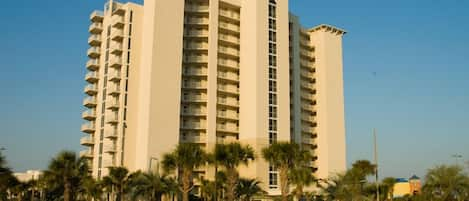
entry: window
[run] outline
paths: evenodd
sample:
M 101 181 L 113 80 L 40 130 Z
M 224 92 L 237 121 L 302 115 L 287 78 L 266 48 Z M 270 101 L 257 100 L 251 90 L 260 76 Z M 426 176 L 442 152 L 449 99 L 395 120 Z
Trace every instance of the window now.
M 272 68 L 269 68 L 269 78 L 271 79 L 275 79 L 277 78 L 276 74 L 277 76 L 277 72 L 276 69 Z

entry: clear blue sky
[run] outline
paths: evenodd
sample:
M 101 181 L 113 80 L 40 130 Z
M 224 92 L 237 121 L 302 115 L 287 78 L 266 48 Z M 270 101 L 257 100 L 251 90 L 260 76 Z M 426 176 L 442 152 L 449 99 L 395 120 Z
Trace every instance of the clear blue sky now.
M 323 23 L 331 24 L 348 30 L 344 43 L 344 66 L 348 157 L 349 163 L 357 159 L 372 159 L 372 128 L 377 127 L 379 137 L 381 170 L 384 176 L 408 177 L 415 173 L 422 175 L 426 169 L 440 163 L 454 163 L 451 154 L 460 153 L 465 161 L 469 159 L 469 41 L 467 37 L 469 30 L 469 1 L 455 1 L 399 0 L 391 1 L 357 0 L 328 1 L 290 0 L 291 11 L 298 15 L 305 26 L 312 26 Z M 56 0 L 39 1 L 29 0 L 3 1 L 0 16 L 0 36 L 3 46 L 0 50 L 0 85 L 2 89 L 0 100 L 0 146 L 8 148 L 5 152 L 12 167 L 19 172 L 28 169 L 43 169 L 54 154 L 63 149 L 80 150 L 79 140 L 83 135 L 80 131 L 84 81 L 89 18 L 90 11 L 103 8 L 104 0 L 74 0 L 70 1 Z

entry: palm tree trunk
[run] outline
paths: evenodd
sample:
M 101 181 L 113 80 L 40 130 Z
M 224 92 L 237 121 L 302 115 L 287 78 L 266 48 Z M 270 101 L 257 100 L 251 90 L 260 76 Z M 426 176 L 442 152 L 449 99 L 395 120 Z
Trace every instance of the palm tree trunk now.
M 69 181 L 67 180 L 69 179 L 65 179 L 64 194 L 64 201 L 71 201 L 71 185 Z
M 282 201 L 288 201 L 288 167 L 281 167 L 279 168 L 280 172 L 280 186 Z
M 182 193 L 183 193 L 182 197 L 182 201 L 189 201 L 189 193 L 191 189 L 191 184 L 192 170 L 188 169 L 184 169 L 182 175 L 183 173 L 183 179 L 182 177 L 183 182 Z
M 226 195 L 227 201 L 234 201 L 235 197 L 235 189 L 238 177 L 236 170 L 234 168 L 230 168 L 228 169 L 227 170 L 227 190 Z

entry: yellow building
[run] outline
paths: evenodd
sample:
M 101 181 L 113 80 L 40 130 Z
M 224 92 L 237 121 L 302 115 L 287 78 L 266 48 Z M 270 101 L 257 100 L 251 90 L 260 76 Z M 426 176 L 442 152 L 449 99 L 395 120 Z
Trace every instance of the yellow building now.
M 258 154 L 258 159 L 247 168 L 241 169 L 241 176 L 259 179 L 271 195 L 279 194 L 277 173 L 259 154 L 261 149 L 276 141 L 292 141 L 311 151 L 315 157 L 311 164 L 318 178 L 327 178 L 333 173 L 344 171 L 346 166 L 342 64 L 342 37 L 345 31 L 329 25 L 320 25 L 310 29 L 302 28 L 297 17 L 288 12 L 288 0 L 258 0 L 254 1 L 228 0 L 146 0 L 143 6 L 132 3 L 119 3 L 112 0 L 105 5 L 104 12 L 95 11 L 91 15 L 91 19 L 87 69 L 85 93 L 87 94 L 84 104 L 87 109 L 82 115 L 86 121 L 81 128 L 88 135 L 81 139 L 81 144 L 88 147 L 80 155 L 90 159 L 93 175 L 98 178 L 107 174 L 107 167 L 124 166 L 133 171 L 156 167 L 163 154 L 173 150 L 178 143 L 189 142 L 197 143 L 210 150 L 218 143 L 238 141 L 252 146 Z M 206 168 L 196 171 L 207 178 L 213 177 L 214 172 Z

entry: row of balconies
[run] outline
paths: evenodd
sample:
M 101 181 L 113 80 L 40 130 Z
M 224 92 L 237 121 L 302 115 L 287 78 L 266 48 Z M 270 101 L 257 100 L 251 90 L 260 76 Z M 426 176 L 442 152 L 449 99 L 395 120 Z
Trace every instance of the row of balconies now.
M 219 92 L 221 92 L 233 94 L 239 94 L 239 88 L 237 86 L 233 85 L 218 85 L 218 87 L 217 87 Z
M 217 116 L 218 118 L 234 120 L 238 120 L 239 118 L 239 114 L 235 111 L 230 110 L 222 111 L 224 110 L 221 110 L 217 111 Z
M 204 13 L 208 13 L 209 9 L 209 6 L 208 5 L 196 4 L 186 4 L 184 8 L 185 11 L 188 12 Z
M 205 89 L 207 88 L 207 84 L 206 81 L 184 81 L 182 85 L 183 85 L 183 88 L 188 89 Z
M 205 29 L 186 29 L 184 33 L 184 36 L 187 37 L 208 37 L 209 32 Z
M 184 48 L 187 50 L 207 50 L 209 47 L 208 43 L 204 42 L 189 42 L 184 44 Z
M 224 54 L 227 56 L 230 56 L 239 57 L 239 50 L 235 48 L 232 48 L 223 46 L 219 46 L 218 51 L 219 49 L 219 53 Z
M 219 58 L 218 61 L 218 65 L 224 67 L 226 67 L 234 69 L 239 69 L 239 62 L 237 60 L 229 59 L 225 59 Z
M 219 15 L 228 19 L 231 20 L 239 21 L 240 20 L 240 16 L 239 12 L 234 11 L 230 10 L 220 9 L 219 11 Z
M 205 17 L 189 17 L 185 18 L 185 24 L 198 25 L 208 25 L 209 21 L 209 19 Z
M 191 135 L 189 136 L 181 136 L 181 142 L 186 143 L 206 143 L 207 139 L 205 135 Z
M 234 33 L 236 34 L 239 33 L 240 29 L 240 26 L 239 25 L 225 22 L 221 22 L 220 21 L 219 26 L 222 31 Z
M 225 34 L 219 34 L 219 39 L 220 41 L 228 43 L 232 45 L 238 46 L 240 42 L 240 41 L 239 37 L 233 35 Z
M 219 97 L 217 103 L 221 105 L 229 106 L 234 107 L 239 107 L 239 101 L 235 98 L 223 98 Z
M 218 77 L 227 81 L 238 82 L 239 80 L 239 75 L 235 73 L 224 72 L 220 72 L 219 70 L 218 75 Z
M 183 71 L 183 75 L 186 76 L 207 76 L 207 72 L 206 68 L 198 68 L 200 69 L 185 67 Z
M 208 56 L 205 55 L 201 56 L 197 56 L 191 55 L 189 56 L 185 56 L 184 58 L 184 62 L 187 63 L 207 63 L 208 61 Z

